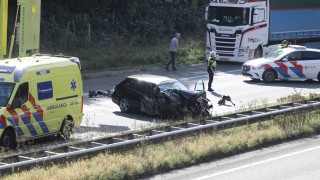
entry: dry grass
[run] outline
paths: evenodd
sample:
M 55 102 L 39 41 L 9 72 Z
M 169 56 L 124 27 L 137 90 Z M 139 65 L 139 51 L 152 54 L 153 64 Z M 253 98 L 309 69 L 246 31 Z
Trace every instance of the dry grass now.
M 317 133 L 320 129 L 320 111 L 310 113 L 303 113 L 292 116 L 278 116 L 272 121 L 254 124 L 221 131 L 214 132 L 209 134 L 198 134 L 200 135 L 155 145 L 149 145 L 145 142 L 139 147 L 132 151 L 114 154 L 101 154 L 93 158 L 80 160 L 74 162 L 61 165 L 53 165 L 52 167 L 42 168 L 36 167 L 31 170 L 0 178 L 2 179 L 23 180 L 27 179 L 38 180 L 46 179 L 57 180 L 94 179 L 135 179 L 139 177 L 162 172 L 167 170 L 201 162 L 206 159 L 212 159 L 219 158 L 246 150 L 255 148 L 267 143 L 271 143 L 275 141 L 281 141 L 295 137 Z

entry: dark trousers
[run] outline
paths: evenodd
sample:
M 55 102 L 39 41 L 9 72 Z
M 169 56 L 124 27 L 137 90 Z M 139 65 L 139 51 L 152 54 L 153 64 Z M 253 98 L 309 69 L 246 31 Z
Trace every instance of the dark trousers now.
M 172 69 L 175 69 L 175 58 L 176 52 L 170 51 L 170 53 L 171 57 L 166 66 L 166 68 L 169 68 L 170 64 L 172 64 Z
M 212 71 L 212 70 L 208 65 L 207 70 L 209 77 L 208 88 L 211 88 L 212 86 L 213 77 L 214 75 L 214 71 Z

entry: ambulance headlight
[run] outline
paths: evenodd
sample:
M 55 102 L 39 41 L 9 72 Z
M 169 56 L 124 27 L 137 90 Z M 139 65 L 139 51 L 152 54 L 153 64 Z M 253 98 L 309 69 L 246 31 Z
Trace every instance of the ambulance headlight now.
M 262 66 L 252 66 L 251 68 L 254 70 L 258 70 L 262 68 Z

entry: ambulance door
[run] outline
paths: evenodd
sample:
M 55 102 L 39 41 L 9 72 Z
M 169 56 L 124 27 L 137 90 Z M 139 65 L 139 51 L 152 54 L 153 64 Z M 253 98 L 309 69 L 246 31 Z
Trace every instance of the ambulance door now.
M 53 123 L 56 117 L 55 105 L 53 87 L 53 83 L 50 77 L 46 78 L 45 79 L 46 76 L 42 75 L 45 77 L 41 78 L 33 79 L 31 85 L 31 90 L 32 90 L 30 95 L 32 100 L 31 101 L 33 107 L 32 112 L 33 117 L 35 121 L 34 121 L 36 129 L 42 133 L 40 134 L 48 134 L 56 132 L 58 128 Z
M 10 107 L 9 113 L 12 116 L 7 118 L 9 121 L 15 128 L 17 132 L 19 138 L 24 138 L 22 137 L 28 138 L 33 137 L 38 135 L 38 133 L 33 125 L 31 113 L 32 108 L 31 104 L 29 100 L 29 84 L 28 82 L 24 82 L 19 85 L 15 94 L 14 93 L 14 98 Z

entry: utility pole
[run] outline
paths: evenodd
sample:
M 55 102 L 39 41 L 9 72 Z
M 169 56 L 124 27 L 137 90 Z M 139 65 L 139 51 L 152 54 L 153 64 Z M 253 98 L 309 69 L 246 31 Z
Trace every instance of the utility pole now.
M 8 0 L 0 0 L 0 55 L 0 59 L 4 59 L 5 54 L 9 58 L 11 58 L 12 53 L 15 40 L 17 41 L 19 48 L 19 56 L 22 57 L 28 56 L 39 53 L 40 45 L 40 29 L 41 7 L 41 0 L 17 0 L 17 7 L 16 18 L 15 18 L 13 34 L 11 35 L 10 42 L 9 51 L 8 56 L 6 51 L 7 47 L 8 15 Z
M 7 30 L 8 22 L 7 24 L 8 14 L 8 0 L 0 0 L 0 60 L 4 59 L 5 54 L 6 56 L 7 42 Z

